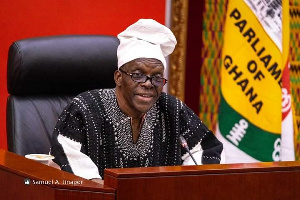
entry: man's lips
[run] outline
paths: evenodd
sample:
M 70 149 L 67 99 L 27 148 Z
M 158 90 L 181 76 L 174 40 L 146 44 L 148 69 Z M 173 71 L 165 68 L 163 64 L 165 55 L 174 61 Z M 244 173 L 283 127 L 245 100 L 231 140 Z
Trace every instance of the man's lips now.
M 138 94 L 136 95 L 141 96 L 147 98 L 148 97 L 149 98 L 153 96 L 154 95 L 148 94 Z
M 145 101 L 146 100 L 147 101 L 151 100 L 154 96 L 151 94 L 146 93 L 142 93 L 140 94 L 136 94 L 136 96 L 140 99 Z

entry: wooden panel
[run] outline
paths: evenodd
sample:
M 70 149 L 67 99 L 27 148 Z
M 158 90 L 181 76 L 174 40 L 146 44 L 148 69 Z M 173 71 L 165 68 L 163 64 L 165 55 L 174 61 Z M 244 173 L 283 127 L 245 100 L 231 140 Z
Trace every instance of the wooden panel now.
M 98 183 L 78 177 L 74 175 L 48 166 L 25 158 L 21 156 L 2 150 L 0 150 L 0 186 L 1 190 L 0 195 L 0 199 L 35 199 L 51 200 L 56 199 L 70 199 L 74 200 L 85 199 L 96 199 L 111 200 L 115 199 L 115 190 Z M 23 184 L 26 179 L 30 180 L 30 184 Z
M 0 150 L 0 199 L 71 199 L 75 200 L 80 199 L 102 199 L 109 200 L 116 199 L 120 200 L 151 199 L 198 199 L 275 199 L 300 199 L 300 193 L 297 188 L 300 184 L 300 162 L 286 162 L 239 164 L 188 166 L 160 167 L 118 169 L 105 169 L 105 185 L 98 184 L 88 180 L 83 179 L 72 174 L 58 170 L 53 168 L 8 152 Z M 31 181 L 31 185 L 25 185 L 24 181 L 28 177 Z M 81 184 L 69 184 L 65 181 L 76 181 Z
M 263 163 L 245 164 L 189 166 L 167 167 L 142 168 L 122 169 L 111 169 L 105 170 L 105 184 L 117 190 L 117 200 L 138 199 L 146 200 L 151 199 L 180 199 L 184 198 L 190 200 L 195 199 L 233 199 L 300 199 L 300 193 L 297 188 L 300 184 L 300 162 L 280 162 L 276 163 Z

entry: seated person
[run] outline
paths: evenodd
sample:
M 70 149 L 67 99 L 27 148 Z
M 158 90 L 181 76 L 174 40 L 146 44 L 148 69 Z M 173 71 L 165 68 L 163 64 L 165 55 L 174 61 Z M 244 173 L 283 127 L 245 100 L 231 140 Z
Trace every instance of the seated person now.
M 59 165 L 61 169 L 70 172 L 87 179 L 104 179 L 104 168 L 146 167 L 153 166 L 171 166 L 187 164 L 191 162 L 190 156 L 185 149 L 179 145 L 179 136 L 184 136 L 195 158 L 203 164 L 213 164 L 220 163 L 220 157 L 223 147 L 214 135 L 192 111 L 180 100 L 162 91 L 167 81 L 163 76 L 166 65 L 165 57 L 172 53 L 177 42 L 172 32 L 166 27 L 151 19 L 141 19 L 130 26 L 124 31 L 118 35 L 120 42 L 117 52 L 118 60 L 118 69 L 114 74 L 116 87 L 112 89 L 96 89 L 79 94 L 63 111 L 58 121 L 53 134 L 51 154 L 56 157 L 53 161 Z

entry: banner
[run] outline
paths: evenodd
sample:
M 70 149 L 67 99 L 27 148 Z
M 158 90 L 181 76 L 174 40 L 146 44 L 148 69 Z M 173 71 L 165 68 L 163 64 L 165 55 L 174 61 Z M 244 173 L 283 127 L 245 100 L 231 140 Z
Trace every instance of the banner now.
M 282 4 L 282 30 L 283 54 L 283 62 L 284 68 L 282 80 L 282 124 L 281 147 L 281 161 L 291 161 L 295 160 L 294 133 L 293 124 L 292 101 L 290 85 L 290 77 L 289 72 L 290 64 L 289 59 L 290 49 L 290 34 L 289 5 L 289 1 L 283 1 Z
M 224 43 L 222 56 L 221 77 L 221 85 L 220 89 L 221 97 L 217 131 L 217 135 L 223 143 L 227 163 L 253 162 L 264 161 L 281 161 L 284 153 L 286 159 L 294 160 L 293 138 L 289 139 L 282 139 L 282 123 L 284 119 L 288 119 L 285 124 L 290 125 L 289 120 L 287 117 L 291 111 L 287 98 L 291 99 L 288 86 L 283 83 L 283 76 L 287 70 L 283 70 L 288 66 L 288 41 L 284 40 L 285 31 L 289 24 L 283 26 L 283 19 L 287 21 L 289 17 L 288 8 L 288 1 L 284 12 L 281 0 L 235 0 L 228 3 L 224 37 Z M 283 141 L 288 147 L 282 152 Z

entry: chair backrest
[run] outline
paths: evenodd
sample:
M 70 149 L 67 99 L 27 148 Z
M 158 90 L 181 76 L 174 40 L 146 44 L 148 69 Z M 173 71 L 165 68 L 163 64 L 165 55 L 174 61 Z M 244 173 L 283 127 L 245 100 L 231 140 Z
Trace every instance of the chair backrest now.
M 117 38 L 112 36 L 94 35 L 66 35 L 64 36 L 57 36 L 33 38 L 16 41 L 10 47 L 8 57 L 7 82 L 9 96 L 7 102 L 7 130 L 8 150 L 21 155 L 36 153 L 48 153 L 50 148 L 50 140 L 54 128 L 60 114 L 64 108 L 72 99 L 76 95 L 84 91 L 99 88 L 111 88 L 115 87 L 113 75 L 117 67 L 117 57 L 116 53 L 119 42 Z

